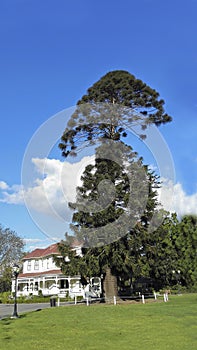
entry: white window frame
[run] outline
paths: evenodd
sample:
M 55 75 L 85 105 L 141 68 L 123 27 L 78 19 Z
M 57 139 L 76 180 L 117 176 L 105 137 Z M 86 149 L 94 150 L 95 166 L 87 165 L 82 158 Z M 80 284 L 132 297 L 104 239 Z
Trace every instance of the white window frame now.
M 27 271 L 31 271 L 31 266 L 32 268 L 31 264 L 32 265 L 30 260 L 28 260 L 27 265 Z
M 34 270 L 39 270 L 39 260 L 35 260 L 34 263 Z

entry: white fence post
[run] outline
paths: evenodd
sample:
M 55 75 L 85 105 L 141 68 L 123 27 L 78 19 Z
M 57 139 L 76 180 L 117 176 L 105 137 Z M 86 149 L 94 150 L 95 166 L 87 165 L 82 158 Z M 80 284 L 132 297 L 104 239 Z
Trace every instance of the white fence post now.
M 77 303 L 77 295 L 75 293 L 75 306 Z
M 142 303 L 145 304 L 145 299 L 143 294 L 142 297 Z
M 89 298 L 87 296 L 86 301 L 86 305 L 89 306 Z
M 164 302 L 167 302 L 168 301 L 168 297 L 167 293 L 164 293 Z
M 114 296 L 114 305 L 118 304 L 117 303 L 116 296 Z
M 157 300 L 157 296 L 156 292 L 154 292 L 154 296 L 155 300 Z

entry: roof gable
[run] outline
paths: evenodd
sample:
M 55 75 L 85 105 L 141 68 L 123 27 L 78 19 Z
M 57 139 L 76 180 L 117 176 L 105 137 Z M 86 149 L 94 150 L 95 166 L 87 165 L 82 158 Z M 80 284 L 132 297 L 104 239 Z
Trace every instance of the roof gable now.
M 38 249 L 36 249 L 24 256 L 23 260 L 35 258 L 41 258 L 49 256 L 56 254 L 59 254 L 58 246 L 57 243 L 55 244 L 53 244 L 46 248 L 42 249 L 36 248 Z

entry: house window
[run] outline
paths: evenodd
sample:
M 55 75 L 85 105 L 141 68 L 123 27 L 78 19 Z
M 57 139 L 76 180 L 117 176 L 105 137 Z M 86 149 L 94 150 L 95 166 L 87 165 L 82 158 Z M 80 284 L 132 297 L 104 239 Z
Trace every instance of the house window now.
M 47 259 L 47 269 L 49 269 L 49 259 Z
M 37 260 L 35 260 L 34 265 L 34 270 L 39 270 L 39 261 Z
M 68 289 L 69 288 L 69 284 L 68 280 L 64 279 L 66 280 L 60 280 L 60 288 L 63 289 Z
M 28 261 L 27 266 L 27 270 L 30 271 L 31 269 L 31 261 Z

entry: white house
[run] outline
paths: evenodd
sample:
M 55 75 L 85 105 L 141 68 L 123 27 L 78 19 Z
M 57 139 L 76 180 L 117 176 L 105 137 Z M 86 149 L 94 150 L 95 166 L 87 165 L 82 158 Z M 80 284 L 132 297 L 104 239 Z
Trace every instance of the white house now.
M 63 296 L 68 295 L 73 298 L 76 296 L 81 296 L 85 297 L 86 293 L 93 293 L 94 296 L 100 296 L 101 290 L 101 279 L 98 277 L 91 277 L 89 283 L 84 289 L 80 281 L 80 276 L 65 276 L 61 271 L 59 267 L 57 267 L 53 259 L 53 255 L 60 255 L 57 244 L 53 244 L 48 247 L 44 249 L 36 249 L 24 256 L 23 261 L 23 268 L 22 273 L 19 274 L 17 281 L 17 296 L 39 295 L 40 293 L 44 296 L 56 295 Z M 76 250 L 76 252 L 79 256 L 81 253 L 81 245 L 76 245 L 72 248 Z M 12 283 L 12 293 L 15 289 L 15 281 L 13 278 Z

